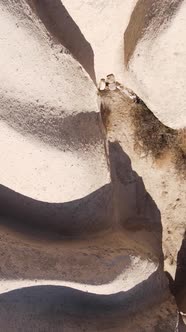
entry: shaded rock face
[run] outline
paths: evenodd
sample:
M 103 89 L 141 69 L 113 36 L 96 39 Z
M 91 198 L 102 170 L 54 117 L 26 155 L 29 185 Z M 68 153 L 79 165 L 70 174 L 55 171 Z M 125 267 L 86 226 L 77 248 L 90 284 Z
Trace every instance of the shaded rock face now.
M 0 25 L 2 37 L 0 41 L 0 66 L 2 79 L 0 85 L 0 238 L 1 258 L 0 281 L 0 323 L 2 331 L 76 331 L 177 332 L 179 327 L 178 305 L 183 314 L 185 301 L 180 295 L 185 286 L 185 243 L 183 239 L 185 228 L 185 147 L 182 133 L 162 124 L 147 107 L 135 93 L 121 84 L 125 74 L 127 80 L 131 79 L 130 73 L 138 46 L 152 29 L 159 37 L 165 24 L 167 30 L 183 4 L 179 1 L 169 2 L 123 1 L 86 1 L 74 2 L 70 1 L 2 0 L 0 6 Z M 102 76 L 99 93 L 96 88 L 96 77 Z M 125 47 L 125 61 L 123 62 L 123 46 Z M 127 27 L 124 46 L 123 33 Z M 176 300 L 170 292 L 168 280 Z

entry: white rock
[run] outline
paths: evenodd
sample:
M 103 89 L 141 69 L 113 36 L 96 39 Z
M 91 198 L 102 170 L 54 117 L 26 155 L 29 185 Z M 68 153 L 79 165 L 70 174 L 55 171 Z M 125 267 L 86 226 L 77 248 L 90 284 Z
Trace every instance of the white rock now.
M 108 74 L 110 75 L 107 75 L 106 79 L 106 83 L 111 84 L 115 83 L 115 76 L 112 74 Z
M 106 86 L 106 84 L 105 79 L 101 79 L 98 86 L 98 89 L 102 91 L 103 90 L 105 90 Z

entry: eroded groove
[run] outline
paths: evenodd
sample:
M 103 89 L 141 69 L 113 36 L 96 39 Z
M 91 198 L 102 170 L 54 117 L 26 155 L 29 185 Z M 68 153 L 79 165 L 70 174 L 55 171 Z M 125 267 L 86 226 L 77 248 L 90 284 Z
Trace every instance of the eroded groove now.
M 96 80 L 94 68 L 94 54 L 90 43 L 86 40 L 75 21 L 73 19 L 69 14 L 61 0 L 27 0 L 32 9 L 36 11 L 37 14 L 41 20 L 44 24 L 46 28 L 56 39 L 56 41 L 60 42 L 62 46 L 66 47 L 71 53 L 74 57 L 80 63 L 90 76 L 94 83 L 96 83 Z
M 87 196 L 81 199 L 65 203 L 50 203 L 38 201 L 20 194 L 4 186 L 0 186 L 0 211 L 1 218 L 0 223 L 19 230 L 20 231 L 28 228 L 28 230 L 34 229 L 35 230 L 47 232 L 51 232 L 65 236 L 83 236 L 83 234 L 92 233 L 107 229 L 111 226 L 113 213 L 112 200 L 112 185 L 108 184 Z

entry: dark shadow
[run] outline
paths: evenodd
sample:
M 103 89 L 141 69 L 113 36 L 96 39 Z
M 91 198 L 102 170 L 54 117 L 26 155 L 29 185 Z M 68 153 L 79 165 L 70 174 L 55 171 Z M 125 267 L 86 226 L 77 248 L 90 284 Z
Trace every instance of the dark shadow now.
M 165 274 L 168 280 L 169 284 L 169 288 L 172 294 L 174 295 L 175 294 L 174 285 L 174 280 L 170 274 L 169 272 L 165 271 Z
M 147 193 L 141 177 L 140 177 L 132 170 L 130 158 L 124 152 L 118 142 L 109 143 L 109 152 L 111 176 L 111 184 L 106 185 L 85 197 L 66 203 L 49 203 L 35 200 L 18 193 L 2 185 L 0 187 L 0 224 L 14 228 L 18 227 L 20 231 L 27 228 L 52 232 L 66 236 L 70 236 L 86 234 L 108 229 L 114 226 L 118 227 L 122 226 L 126 229 L 134 231 L 140 230 L 155 231 L 159 240 L 159 245 L 161 248 L 161 242 L 162 230 L 160 213 L 155 203 L 149 194 Z M 117 221 L 114 215 L 117 210 Z
M 122 149 L 118 142 L 109 142 L 109 152 L 112 183 L 105 186 L 84 198 L 72 202 L 57 204 L 40 202 L 15 192 L 1 185 L 0 190 L 0 224 L 20 233 L 35 234 L 36 237 L 44 236 L 47 241 L 50 233 L 55 233 L 62 236 L 60 240 L 64 240 L 65 235 L 75 237 L 66 239 L 73 242 L 76 237 L 104 230 L 112 231 L 114 226 L 122 235 L 127 229 L 129 237 L 135 234 L 135 248 L 128 248 L 136 251 L 138 242 L 137 231 L 148 231 L 148 238 L 155 234 L 159 252 L 162 254 L 161 221 L 159 210 L 150 196 L 146 191 L 142 180 L 132 168 L 130 159 Z M 0 305 L 2 309 L 0 313 L 0 326 L 6 330 L 15 328 L 21 331 L 27 331 L 28 321 L 30 331 L 35 331 L 39 328 L 44 331 L 59 331 L 66 328 L 69 322 L 76 332 L 81 323 L 80 331 L 88 331 L 87 324 L 107 327 L 122 328 L 125 318 L 136 313 L 144 312 L 153 306 L 159 305 L 169 297 L 167 290 L 167 282 L 160 263 L 158 270 L 152 273 L 150 277 L 127 291 L 109 295 L 94 294 L 76 290 L 68 287 L 42 286 L 21 289 L 5 293 L 0 295 Z M 28 250 L 24 249 L 23 258 L 28 254 L 26 264 L 32 265 L 32 277 L 37 278 L 55 279 L 73 281 L 81 279 L 81 275 L 74 266 L 73 260 L 69 260 L 70 269 L 65 269 L 69 258 L 79 253 L 76 247 L 71 252 L 61 247 L 68 260 L 63 266 L 63 259 L 59 261 L 62 266 L 63 273 L 59 274 L 56 268 L 52 268 L 56 262 L 52 262 L 53 256 L 49 257 L 49 252 L 35 251 L 30 242 Z M 129 260 L 120 244 L 114 249 L 103 248 L 104 257 L 107 261 L 108 276 L 113 277 L 120 270 L 125 268 L 125 264 L 130 264 Z M 15 270 L 16 265 L 10 265 L 12 260 L 16 262 L 16 255 L 20 255 L 15 246 L 15 254 L 11 253 L 11 249 L 9 248 L 7 268 L 5 268 L 7 281 L 13 274 L 13 278 L 25 277 L 30 270 L 20 271 L 19 257 L 17 261 L 18 271 Z M 113 266 L 105 255 L 113 256 L 113 251 L 116 256 L 122 256 L 122 264 L 117 264 L 117 259 Z M 98 269 L 96 279 L 99 280 L 100 268 L 105 263 L 98 260 Z M 87 253 L 90 260 L 90 250 L 95 249 L 89 242 Z M 91 264 L 82 266 L 83 269 L 90 269 Z M 103 276 L 100 285 L 108 278 Z M 37 264 L 40 260 L 40 266 L 37 270 Z M 145 241 L 140 243 L 145 247 Z M 40 255 L 37 260 L 35 254 Z M 95 284 L 94 277 L 91 284 Z M 80 263 L 83 262 L 81 254 Z M 5 256 L 2 261 L 6 262 Z
M 63 323 L 70 315 L 70 320 L 79 319 L 84 323 L 88 320 L 94 323 L 96 317 L 97 324 L 107 322 L 108 324 L 115 322 L 116 326 L 131 314 L 138 313 L 146 308 L 157 305 L 166 299 L 167 295 L 165 290 L 166 286 L 165 280 L 161 278 L 158 271 L 152 274 L 148 279 L 126 292 L 120 292 L 116 294 L 106 295 L 100 295 L 81 291 L 67 287 L 53 286 L 40 286 L 20 289 L 8 292 L 0 295 L 0 305 L 2 309 L 0 312 L 0 325 L 6 327 L 5 330 L 15 322 L 17 330 L 21 327 L 23 331 L 27 331 L 26 324 L 37 324 L 39 318 L 39 328 L 45 327 L 44 331 L 50 331 L 49 327 L 55 328 L 58 326 L 64 327 Z M 157 295 L 157 287 L 161 284 L 161 292 Z M 150 292 L 151 296 L 147 296 Z
M 169 288 L 171 292 L 172 295 L 176 297 L 176 299 L 177 299 L 175 286 L 175 282 L 173 278 L 172 277 L 169 272 L 165 271 L 165 274 L 168 280 L 169 284 Z M 179 317 L 178 328 L 177 332 L 186 332 L 186 326 L 183 320 L 183 318 L 181 314 L 179 314 Z M 178 309 L 179 310 L 181 311 L 179 307 L 179 300 L 177 300 Z M 186 278 L 185 280 L 185 285 L 186 283 Z M 185 294 L 186 296 L 186 293 Z
M 183 0 L 173 0 L 169 1 L 155 0 L 157 1 L 151 0 L 138 0 L 136 5 L 133 11 L 127 28 L 124 34 L 124 55 L 125 65 L 128 66 L 130 60 L 138 43 L 148 31 L 152 31 L 151 38 L 152 40 L 153 36 L 156 36 L 161 27 L 167 28 L 174 16 L 175 16 L 176 12 L 182 4 Z
M 11 98 L 12 99 L 1 98 L 0 106 L 9 102 L 13 105 L 13 116 L 11 107 L 10 111 L 6 111 L 0 115 L 0 118 L 7 124 L 18 132 L 26 136 L 31 136 L 42 142 L 61 150 L 70 149 L 81 150 L 87 145 L 93 145 L 94 147 L 103 140 L 103 135 L 101 134 L 100 125 L 99 113 L 93 112 L 82 112 L 75 114 L 67 114 L 63 115 L 64 109 L 60 106 L 56 111 L 57 115 L 53 115 L 53 107 L 49 108 L 44 111 L 44 106 L 36 103 L 21 103 L 21 113 L 20 110 L 20 103 L 18 100 Z
M 142 178 L 132 169 L 130 157 L 125 153 L 118 142 L 109 143 L 109 148 L 110 166 L 111 178 L 115 192 L 117 204 L 117 209 L 119 213 L 119 224 L 127 229 L 135 231 L 136 230 L 144 229 L 148 231 L 156 231 L 159 236 L 160 244 L 161 242 L 162 232 L 161 217 L 160 212 L 156 204 L 146 190 Z
M 186 231 L 183 239 L 182 244 L 177 256 L 177 267 L 175 276 L 174 289 L 174 293 L 177 303 L 179 310 L 185 313 L 186 313 Z
M 39 17 L 44 24 L 46 28 L 56 39 L 59 42 L 66 48 L 69 50 L 76 60 L 80 63 L 90 76 L 94 83 L 96 83 L 96 80 L 94 66 L 94 54 L 91 45 L 87 41 L 80 30 L 78 26 L 74 21 L 64 6 L 61 0 L 27 0 L 32 9 L 36 12 Z
M 178 332 L 186 332 L 186 326 L 181 315 L 179 315 L 179 319 Z
M 110 228 L 112 223 L 113 210 L 112 201 L 112 185 L 108 184 L 87 196 L 83 198 L 75 200 L 71 202 L 63 203 L 49 203 L 40 201 L 27 197 L 1 185 L 0 186 L 0 225 L 7 226 L 20 232 L 33 233 L 41 232 L 46 235 L 49 233 L 57 234 L 63 236 L 79 236 L 85 234 L 89 234 Z
M 109 143 L 109 151 L 111 174 L 111 183 L 80 199 L 65 203 L 46 203 L 29 198 L 1 185 L 0 190 L 0 227 L 2 227 L 2 237 L 4 232 L 9 234 L 10 244 L 20 239 L 21 234 L 26 238 L 21 239 L 20 249 L 10 245 L 8 253 L 2 248 L 3 253 L 2 260 L 6 266 L 0 272 L 3 277 L 10 278 L 29 277 L 31 265 L 33 271 L 32 275 L 34 279 L 40 278 L 66 280 L 85 282 L 90 279 L 92 284 L 98 281 L 103 284 L 109 278 L 116 278 L 130 262 L 126 256 L 126 247 L 122 245 L 127 238 L 129 249 L 134 253 L 138 252 L 143 256 L 145 252 L 159 260 L 161 268 L 163 264 L 161 219 L 159 211 L 155 203 L 146 191 L 142 179 L 132 170 L 131 161 L 122 149 L 118 142 Z M 58 262 L 63 266 L 59 269 L 55 267 L 55 249 L 56 241 L 61 241 L 60 250 L 64 257 L 59 255 Z M 85 274 L 95 264 L 99 268 L 95 278 L 95 272 Z M 24 264 L 20 263 L 20 253 L 24 258 L 27 253 L 26 264 L 30 266 L 24 268 Z M 31 240 L 38 241 L 43 240 L 42 249 L 36 251 L 37 244 Z M 82 276 L 77 272 L 81 263 L 85 270 Z M 23 247 L 28 238 L 29 251 Z M 98 241 L 101 236 L 105 238 L 104 244 Z M 118 243 L 113 245 L 114 233 Z M 6 265 L 6 261 L 13 261 L 12 265 Z M 48 244 L 51 248 L 45 253 Z M 141 246 L 145 248 L 141 253 Z M 108 272 L 104 278 L 104 271 Z M 81 243 L 77 240 L 86 240 Z M 36 267 L 40 262 L 39 268 Z

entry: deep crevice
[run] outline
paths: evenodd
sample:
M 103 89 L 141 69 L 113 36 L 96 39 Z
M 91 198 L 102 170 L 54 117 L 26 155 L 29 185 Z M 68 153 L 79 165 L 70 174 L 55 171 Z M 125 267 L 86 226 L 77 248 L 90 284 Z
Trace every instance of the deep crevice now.
M 37 14 L 40 19 L 43 23 L 50 34 L 56 38 L 56 43 L 57 41 L 60 43 L 67 49 L 68 49 L 75 59 L 79 62 L 89 75 L 96 85 L 96 77 L 94 67 L 94 53 L 90 44 L 85 38 L 80 29 L 76 23 L 70 15 L 63 4 L 61 0 L 26 0 L 31 7 Z

